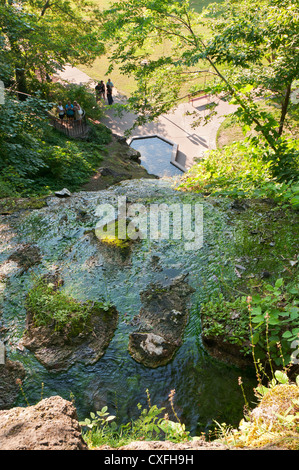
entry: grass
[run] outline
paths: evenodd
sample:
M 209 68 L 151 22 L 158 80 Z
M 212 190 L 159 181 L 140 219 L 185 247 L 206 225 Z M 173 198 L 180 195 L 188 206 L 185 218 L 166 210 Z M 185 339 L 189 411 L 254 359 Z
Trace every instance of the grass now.
M 61 283 L 60 279 L 43 277 L 36 280 L 34 286 L 29 290 L 26 300 L 26 309 L 34 323 L 35 327 L 49 327 L 57 332 L 61 332 L 68 337 L 74 337 L 88 328 L 89 322 L 92 316 L 109 310 L 110 305 L 103 301 L 96 302 L 92 301 L 80 302 L 71 297 L 61 290 Z
M 240 124 L 236 122 L 234 116 L 227 116 L 224 120 L 220 125 L 217 133 L 216 140 L 218 149 L 231 144 L 235 142 L 244 140 L 245 137 L 243 133 L 242 128 Z
M 91 66 L 79 65 L 79 69 L 81 70 L 95 80 L 103 80 L 105 81 L 109 78 L 111 78 L 117 90 L 122 94 L 128 97 L 136 90 L 136 84 L 134 78 L 129 76 L 123 75 L 118 65 L 115 65 L 112 73 L 108 73 L 110 63 L 108 53 L 96 59 Z M 148 51 L 153 61 L 164 55 L 171 54 L 171 43 L 164 43 L 155 46 L 155 47 Z M 200 13 L 204 7 L 206 7 L 212 2 L 209 0 L 191 0 L 190 5 L 196 12 Z M 111 4 L 115 3 L 108 0 L 94 0 L 94 3 L 102 10 L 108 9 Z M 190 77 L 185 87 L 183 87 L 181 95 L 184 96 L 188 93 L 188 89 L 190 85 Z M 201 76 L 196 78 L 196 83 L 203 83 L 204 78 Z M 201 33 L 208 34 L 208 30 L 201 29 Z M 197 70 L 197 68 L 193 68 L 192 70 Z M 195 81 L 191 78 L 191 82 Z
M 55 331 L 65 330 L 66 326 L 73 335 L 75 330 L 78 334 L 78 329 L 82 330 L 84 325 L 89 318 L 92 304 L 89 305 L 80 303 L 66 295 L 64 292 L 58 290 L 58 286 L 53 282 L 48 281 L 44 279 L 39 279 L 28 293 L 26 301 L 26 308 L 32 317 L 34 322 L 35 326 L 54 326 Z

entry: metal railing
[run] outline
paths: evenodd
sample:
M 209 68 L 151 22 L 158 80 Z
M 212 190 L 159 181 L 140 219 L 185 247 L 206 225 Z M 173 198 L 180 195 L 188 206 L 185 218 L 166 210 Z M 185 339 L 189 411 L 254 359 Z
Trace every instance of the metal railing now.
M 54 128 L 63 133 L 69 137 L 73 137 L 74 138 L 84 136 L 88 131 L 88 127 L 85 113 L 81 120 L 72 119 L 65 117 L 62 119 L 58 118 L 49 112 L 49 116 L 51 120 L 51 124 Z

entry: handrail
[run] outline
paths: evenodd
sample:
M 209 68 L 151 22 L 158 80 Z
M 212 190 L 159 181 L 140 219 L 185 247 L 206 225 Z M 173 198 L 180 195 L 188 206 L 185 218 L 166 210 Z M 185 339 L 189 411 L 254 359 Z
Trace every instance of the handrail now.
M 55 129 L 62 132 L 70 137 L 79 137 L 83 135 L 87 132 L 88 128 L 85 112 L 81 120 L 70 119 L 66 118 L 62 119 L 57 118 L 53 113 L 48 112 L 48 116 L 49 116 L 52 122 L 51 123 Z

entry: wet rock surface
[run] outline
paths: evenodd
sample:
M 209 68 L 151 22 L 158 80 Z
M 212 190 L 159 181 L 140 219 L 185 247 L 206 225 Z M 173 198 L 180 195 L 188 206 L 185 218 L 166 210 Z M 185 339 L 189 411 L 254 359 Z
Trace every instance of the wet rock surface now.
M 138 331 L 131 333 L 129 341 L 129 352 L 136 361 L 153 368 L 167 364 L 173 357 L 177 349 L 182 343 L 182 338 L 186 324 L 188 320 L 188 300 L 191 294 L 194 290 L 185 280 L 185 276 L 181 276 L 171 281 L 170 285 L 166 286 L 155 284 L 150 285 L 149 288 L 141 293 L 141 300 L 143 305 L 138 316 L 135 320 L 139 325 Z
M 49 327 L 42 326 L 36 327 L 30 314 L 28 318 L 28 328 L 24 336 L 22 343 L 24 347 L 33 352 L 38 361 L 48 369 L 55 371 L 67 370 L 74 364 L 78 362 L 86 364 L 93 364 L 99 360 L 104 354 L 114 334 L 118 321 L 118 313 L 115 307 L 111 306 L 107 311 L 95 307 L 91 312 L 91 316 L 87 325 L 85 325 L 84 330 L 77 335 L 68 335 L 65 330 L 61 331 L 56 331 Z
M 228 342 L 226 337 L 222 336 L 214 336 L 202 335 L 203 344 L 210 355 L 216 358 L 222 362 L 229 364 L 234 364 L 241 368 L 252 367 L 252 363 L 251 356 L 245 356 L 241 351 L 241 347 L 232 343 Z
M 6 359 L 4 364 L 0 364 L 0 409 L 6 409 L 11 407 L 16 399 L 19 393 L 19 388 L 18 381 L 23 380 L 25 376 L 25 370 L 22 364 L 17 361 L 13 361 Z
M 13 252 L 7 260 L 15 262 L 25 271 L 34 266 L 40 263 L 42 257 L 39 248 L 35 246 L 31 246 L 27 244 L 28 245 L 20 246 L 14 253 Z

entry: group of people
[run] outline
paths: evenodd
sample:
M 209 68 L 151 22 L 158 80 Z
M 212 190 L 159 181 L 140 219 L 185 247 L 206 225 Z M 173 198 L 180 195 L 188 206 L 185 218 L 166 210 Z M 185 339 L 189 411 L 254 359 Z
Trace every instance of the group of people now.
M 95 87 L 96 93 L 96 97 L 97 101 L 102 99 L 105 101 L 106 95 L 109 106 L 113 104 L 113 99 L 112 95 L 114 86 L 111 80 L 112 79 L 108 79 L 106 86 L 102 79 Z
M 84 114 L 84 110 L 81 107 L 77 101 L 74 101 L 73 105 L 70 100 L 67 103 L 64 107 L 61 101 L 58 104 L 57 108 L 57 112 L 59 116 L 59 117 L 62 121 L 65 118 L 75 120 L 81 120 Z
M 65 119 L 72 120 L 80 121 L 83 117 L 85 113 L 78 102 L 74 100 L 73 104 L 69 100 L 64 107 L 60 100 L 57 106 L 57 111 L 58 115 L 61 120 Z M 97 101 L 102 99 L 105 101 L 106 96 L 108 101 L 109 106 L 113 104 L 113 99 L 112 94 L 114 85 L 109 78 L 106 84 L 106 86 L 102 79 L 95 87 L 96 93 L 96 97 Z

